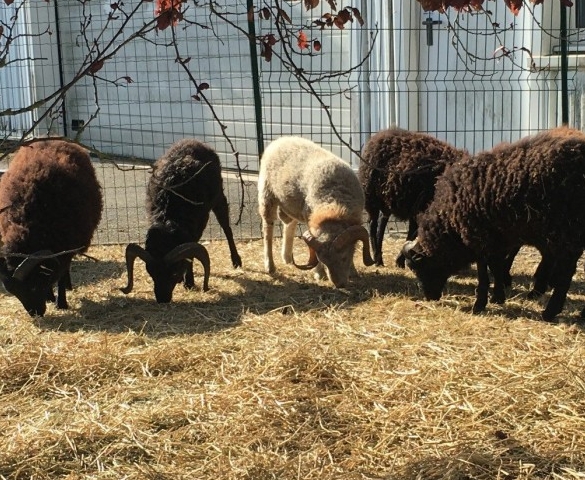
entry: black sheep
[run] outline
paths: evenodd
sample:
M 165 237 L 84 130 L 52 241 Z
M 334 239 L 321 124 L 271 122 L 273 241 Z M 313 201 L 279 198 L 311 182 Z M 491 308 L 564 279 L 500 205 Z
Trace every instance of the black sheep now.
M 562 310 L 577 262 L 584 249 L 585 228 L 585 135 L 578 130 L 562 127 L 531 136 L 511 144 L 500 144 L 492 150 L 480 153 L 464 164 L 456 163 L 447 168 L 437 182 L 435 197 L 425 212 L 418 216 L 418 237 L 416 242 L 408 242 L 403 249 L 408 264 L 420 280 L 427 299 L 439 299 L 448 277 L 470 262 L 478 262 L 478 285 L 474 312 L 482 311 L 486 307 L 489 282 L 487 267 L 492 271 L 496 282 L 505 274 L 508 253 L 526 244 L 535 247 L 544 255 L 540 273 L 554 289 L 542 317 L 549 322 Z
M 31 315 L 45 315 L 47 299 L 54 299 L 53 284 L 58 283 L 56 302 L 57 308 L 67 309 L 66 290 L 71 288 L 70 267 L 72 257 L 87 250 L 102 213 L 102 198 L 101 189 L 89 156 L 85 149 L 68 141 L 46 139 L 20 147 L 0 181 L 0 205 L 5 207 L 0 211 L 0 236 L 4 244 L 0 261 L 0 277 L 7 291 L 15 295 Z
M 398 128 L 390 128 L 381 131 L 372 136 L 364 147 L 358 173 L 365 195 L 365 209 L 368 215 L 370 241 L 376 266 L 383 265 L 382 250 L 384 234 L 390 214 L 401 220 L 409 222 L 407 240 L 414 240 L 417 229 L 416 216 L 426 208 L 434 196 L 436 179 L 444 170 L 447 165 L 468 156 L 467 151 L 458 149 L 447 143 L 425 133 L 413 132 Z M 396 259 L 396 266 L 404 268 L 404 256 L 401 252 Z
M 237 251 L 229 221 L 229 207 L 223 189 L 220 160 L 216 153 L 208 146 L 194 139 L 184 139 L 175 143 L 155 164 L 147 189 L 147 209 L 151 223 L 146 235 L 145 248 L 133 243 L 128 245 L 126 251 L 126 260 L 128 275 L 128 285 L 121 290 L 127 294 L 133 289 L 133 265 L 137 256 L 145 262 L 147 271 L 153 280 L 155 297 L 158 303 L 167 303 L 171 301 L 173 291 L 177 283 L 183 281 L 185 288 L 191 289 L 195 286 L 191 259 L 196 258 L 201 262 L 204 268 L 203 290 L 207 290 L 210 270 L 210 261 L 206 249 L 198 243 L 208 222 L 210 211 L 213 211 L 228 241 L 233 266 L 237 268 L 243 264 Z

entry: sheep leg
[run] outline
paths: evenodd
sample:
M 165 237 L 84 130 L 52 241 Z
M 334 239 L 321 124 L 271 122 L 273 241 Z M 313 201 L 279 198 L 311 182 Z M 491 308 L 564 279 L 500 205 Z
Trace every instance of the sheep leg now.
M 375 259 L 376 265 L 382 266 L 384 265 L 382 252 L 383 248 L 383 242 L 387 224 L 389 220 L 389 218 L 386 214 L 382 213 L 379 218 L 380 222 L 377 229 L 376 238 L 376 248 L 374 252 L 376 256 Z
M 369 233 L 370 243 L 373 254 L 375 265 L 379 266 L 383 266 L 383 261 L 381 251 L 381 244 L 379 248 L 379 242 L 378 238 L 379 234 L 378 221 L 380 214 L 379 210 L 375 209 L 368 209 L 368 218 Z
M 57 285 L 57 289 L 56 306 L 59 309 L 68 309 L 68 304 L 66 298 L 66 292 L 67 288 L 70 284 L 70 278 L 67 272 L 59 278 Z
M 411 241 L 416 238 L 418 229 L 418 225 L 415 218 L 409 218 L 409 225 L 406 240 Z M 405 269 L 405 264 L 406 258 L 402 252 L 396 257 L 396 267 Z
M 275 268 L 272 250 L 273 244 L 274 221 L 270 222 L 263 220 L 263 227 L 264 249 L 264 261 L 265 271 L 269 273 L 275 273 Z
M 526 297 L 530 299 L 536 299 L 546 292 L 549 286 L 549 280 L 551 276 L 551 273 L 554 267 L 554 259 L 548 254 L 543 254 L 541 261 L 538 266 L 533 277 L 534 281 L 533 287 Z
M 494 278 L 494 285 L 491 297 L 491 302 L 498 304 L 504 304 L 507 296 L 505 291 L 507 287 L 511 286 L 511 282 L 509 274 L 509 264 L 507 255 L 499 256 L 490 256 L 488 266 Z
M 566 256 L 556 262 L 552 270 L 551 283 L 554 286 L 552 294 L 545 309 L 542 313 L 542 319 L 549 322 L 554 321 L 555 316 L 562 311 L 571 282 L 576 269 L 577 262 L 582 252 L 578 252 L 571 256 Z
M 319 262 L 313 271 L 314 278 L 317 280 L 324 280 L 328 278 L 328 274 L 323 263 Z
M 230 251 L 231 259 L 234 268 L 242 267 L 242 261 L 240 256 L 237 251 L 232 230 L 230 225 L 229 216 L 229 207 L 226 196 L 222 193 L 219 197 L 218 200 L 212 209 L 216 218 L 226 237 Z
M 298 222 L 287 215 L 279 209 L 278 214 L 283 223 L 284 227 L 282 243 L 281 255 L 283 260 L 285 264 L 293 264 L 293 244 L 294 236 Z
M 477 270 L 478 284 L 476 290 L 476 300 L 473 306 L 472 312 L 475 314 L 482 312 L 485 308 L 487 304 L 488 300 L 488 294 L 490 282 L 488 271 L 488 267 L 487 262 L 483 261 L 477 261 Z
M 193 263 L 189 261 L 189 266 L 186 270 L 184 274 L 183 280 L 184 288 L 187 290 L 193 290 L 195 287 L 195 285 L 193 267 Z
M 67 290 L 71 291 L 72 289 L 72 284 L 70 270 L 66 270 L 65 274 L 64 275 L 65 286 Z
M 504 267 L 505 269 L 504 274 L 505 276 L 503 280 L 505 287 L 512 287 L 512 278 L 510 272 L 514 261 L 521 247 L 515 247 L 506 254 L 505 259 Z
M 47 295 L 46 302 L 47 302 L 51 303 L 56 301 L 56 299 L 53 288 L 53 284 L 49 285 L 47 291 Z
M 275 272 L 275 266 L 273 256 L 273 245 L 274 223 L 276 216 L 276 207 L 268 206 L 266 202 L 261 201 L 259 210 L 262 218 L 263 250 L 265 271 L 271 274 Z

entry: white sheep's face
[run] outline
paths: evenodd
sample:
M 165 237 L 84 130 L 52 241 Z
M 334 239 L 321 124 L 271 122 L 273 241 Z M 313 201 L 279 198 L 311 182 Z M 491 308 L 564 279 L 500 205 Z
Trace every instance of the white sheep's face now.
M 346 286 L 349 280 L 349 276 L 353 262 L 355 243 L 354 245 L 350 245 L 341 250 L 337 250 L 330 245 L 325 245 L 317 254 L 318 260 L 324 264 L 328 277 L 337 288 L 342 288 Z
M 323 233 L 319 237 L 319 241 L 320 245 L 316 252 L 318 260 L 322 263 L 325 268 L 329 280 L 338 288 L 343 288 L 348 284 L 349 276 L 353 266 L 353 260 L 356 242 L 350 242 L 341 246 L 335 245 L 335 240 L 339 234 L 343 232 L 345 228 L 338 228 L 331 232 Z

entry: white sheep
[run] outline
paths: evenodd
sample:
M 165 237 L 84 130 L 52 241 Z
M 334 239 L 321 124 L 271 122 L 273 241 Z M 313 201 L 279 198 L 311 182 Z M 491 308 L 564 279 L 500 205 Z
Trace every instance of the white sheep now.
M 337 288 L 345 286 L 353 266 L 353 256 L 356 242 L 363 241 L 363 262 L 367 267 L 374 263 L 370 255 L 367 230 L 362 224 L 362 215 L 364 207 L 364 194 L 357 176 L 348 164 L 333 154 L 307 139 L 292 136 L 276 139 L 267 147 L 262 156 L 258 184 L 259 212 L 262 218 L 265 268 L 268 273 L 274 273 L 275 267 L 272 252 L 274 222 L 278 214 L 284 225 L 282 256 L 284 262 L 305 270 L 316 267 L 316 277 L 323 277 L 325 272 Z M 296 227 L 299 222 L 306 223 L 309 229 L 302 235 L 309 248 L 310 257 L 307 265 L 297 265 L 293 259 L 292 244 Z

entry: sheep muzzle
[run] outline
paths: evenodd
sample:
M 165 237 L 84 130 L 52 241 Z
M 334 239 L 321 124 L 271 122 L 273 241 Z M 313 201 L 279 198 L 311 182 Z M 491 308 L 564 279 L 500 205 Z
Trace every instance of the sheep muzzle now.
M 405 242 L 401 250 L 401 252 L 407 260 L 411 262 L 415 262 L 421 259 L 421 255 L 418 249 L 418 239 L 413 240 Z

